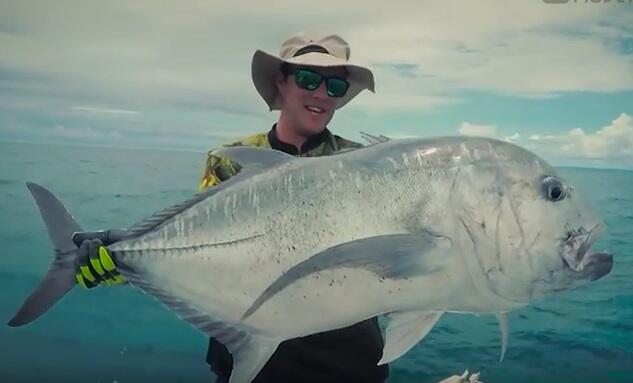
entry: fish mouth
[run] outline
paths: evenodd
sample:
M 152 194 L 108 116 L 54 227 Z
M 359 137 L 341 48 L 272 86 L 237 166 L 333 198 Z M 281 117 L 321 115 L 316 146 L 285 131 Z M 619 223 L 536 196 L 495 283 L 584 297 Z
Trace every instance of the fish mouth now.
M 583 227 L 569 231 L 562 243 L 562 256 L 564 264 L 571 270 L 583 277 L 587 277 L 593 280 L 599 279 L 607 274 L 611 271 L 613 264 L 613 257 L 610 253 L 602 251 L 598 252 L 591 251 L 591 247 L 599 237 L 603 229 L 602 224 L 597 224 L 588 230 Z

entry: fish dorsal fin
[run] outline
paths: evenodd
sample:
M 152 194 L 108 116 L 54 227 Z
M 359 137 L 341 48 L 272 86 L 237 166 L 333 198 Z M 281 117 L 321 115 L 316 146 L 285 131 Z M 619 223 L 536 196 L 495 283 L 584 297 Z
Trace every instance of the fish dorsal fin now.
M 387 314 L 388 322 L 385 332 L 385 343 L 381 360 L 377 363 L 380 365 L 389 363 L 403 355 L 427 335 L 439 319 L 444 312 L 416 311 L 406 311 L 404 312 L 395 312 Z
M 360 133 L 362 137 L 362 138 L 366 140 L 370 146 L 390 141 L 391 140 L 389 137 L 382 135 L 382 134 L 378 136 L 370 134 L 370 133 L 363 132 L 361 131 Z
M 136 287 L 159 300 L 179 317 L 207 335 L 215 339 L 226 347 L 233 357 L 233 368 L 229 383 L 236 383 L 249 382 L 253 380 L 278 347 L 280 341 L 275 339 L 263 337 L 252 333 L 247 328 L 235 323 L 228 323 L 201 310 L 152 283 L 147 281 L 144 277 L 124 266 L 119 269 L 126 279 Z
M 172 206 L 159 211 L 148 217 L 132 225 L 127 231 L 127 235 L 126 239 L 137 237 L 157 227 L 179 213 L 209 197 L 223 189 L 235 181 L 228 183 L 233 179 L 229 179 L 228 181 L 217 186 L 206 190 L 197 194 L 191 198 L 178 204 Z M 239 174 L 235 176 L 236 178 Z
M 128 231 L 126 239 L 139 236 L 157 227 L 174 216 L 235 183 L 242 181 L 267 169 L 280 166 L 281 164 L 297 158 L 285 153 L 275 150 L 263 148 L 242 146 L 244 147 L 231 147 L 219 149 L 211 153 L 225 157 L 238 164 L 240 169 L 239 173 L 225 181 L 202 192 L 183 202 L 159 211 L 147 218 L 133 225 Z

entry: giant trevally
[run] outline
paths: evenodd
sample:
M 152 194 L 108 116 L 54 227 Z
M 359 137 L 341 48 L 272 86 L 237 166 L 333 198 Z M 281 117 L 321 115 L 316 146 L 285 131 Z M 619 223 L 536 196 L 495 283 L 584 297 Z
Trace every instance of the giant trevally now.
M 547 294 L 567 290 L 607 275 L 614 261 L 608 253 L 590 251 L 602 228 L 602 221 L 584 205 L 577 191 L 540 157 L 511 143 L 481 138 L 450 137 L 431 139 L 394 140 L 327 157 L 297 158 L 273 150 L 243 147 L 223 149 L 219 152 L 243 166 L 239 174 L 184 203 L 162 211 L 130 228 L 125 239 L 108 246 L 120 272 L 134 285 L 158 299 L 181 318 L 227 346 L 233 357 L 232 383 L 251 381 L 283 340 L 343 327 L 380 314 L 388 316 L 382 363 L 388 363 L 404 354 L 427 334 L 444 312 L 493 313 L 500 318 L 504 346 L 507 336 L 505 313 Z M 42 281 L 9 324 L 15 327 L 36 319 L 76 284 L 77 248 L 70 236 L 82 230 L 63 206 L 51 193 L 37 184 L 27 184 L 38 204 L 55 250 L 53 264 Z

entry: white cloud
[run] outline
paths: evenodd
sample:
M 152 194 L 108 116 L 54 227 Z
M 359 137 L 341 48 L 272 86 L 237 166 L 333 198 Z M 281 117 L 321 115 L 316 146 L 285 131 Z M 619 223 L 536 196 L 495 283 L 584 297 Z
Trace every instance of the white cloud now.
M 503 138 L 506 140 L 509 141 L 515 141 L 519 139 L 520 138 L 520 134 L 517 132 L 516 132 L 511 135 Z
M 508 136 L 506 136 L 500 133 L 496 125 L 487 125 L 475 124 L 468 122 L 462 122 L 456 132 L 460 135 L 469 136 L 473 136 L 486 137 L 513 142 L 520 138 L 520 134 L 516 132 Z
M 484 90 L 518 95 L 539 96 L 568 91 L 612 91 L 633 88 L 633 62 L 616 48 L 617 39 L 631 37 L 632 13 L 620 12 L 616 6 L 551 6 L 538 1 L 510 0 L 500 5 L 498 1 L 398 1 L 396 7 L 392 2 L 368 1 L 363 7 L 332 0 L 300 5 L 290 0 L 277 1 L 273 4 L 252 1 L 247 5 L 218 1 L 156 4 L 152 1 L 138 1 L 131 3 L 86 1 L 81 3 L 61 0 L 53 4 L 46 1 L 10 2 L 4 5 L 0 24 L 11 25 L 16 33 L 0 33 L 0 44 L 3 48 L 0 64 L 5 69 L 36 76 L 53 82 L 46 91 L 74 93 L 92 98 L 99 103 L 105 98 L 127 105 L 168 104 L 176 100 L 195 100 L 202 109 L 206 100 L 241 109 L 264 110 L 264 105 L 253 90 L 250 78 L 250 58 L 257 47 L 276 53 L 282 39 L 299 30 L 324 30 L 323 19 L 328 19 L 328 32 L 339 32 L 351 42 L 353 60 L 372 66 L 376 74 L 378 94 L 364 104 L 367 109 L 413 109 L 455 102 L 455 96 L 447 93 L 465 89 Z
M 254 89 L 250 77 L 250 59 L 257 48 L 276 53 L 283 39 L 300 30 L 342 34 L 351 44 L 353 61 L 370 66 L 375 75 L 377 94 L 363 93 L 346 108 L 367 116 L 425 111 L 459 103 L 471 90 L 526 97 L 553 97 L 563 92 L 588 91 L 608 92 L 633 89 L 633 60 L 618 44 L 633 37 L 633 12 L 623 12 L 620 4 L 581 4 L 565 6 L 550 6 L 539 0 L 477 1 L 367 0 L 360 8 L 357 3 L 330 0 L 302 4 L 292 0 L 235 2 L 215 0 L 180 3 L 143 0 L 128 2 L 28 0 L 3 3 L 0 15 L 0 104 L 12 112 L 30 115 L 27 122 L 40 121 L 68 126 L 81 126 L 86 120 L 125 119 L 133 115 L 135 124 L 111 126 L 127 135 L 137 130 L 172 129 L 172 134 L 191 135 L 203 140 L 203 133 L 216 127 L 236 130 L 236 135 L 267 128 L 273 118 Z M 367 121 L 352 120 L 345 128 L 349 131 L 363 130 Z M 496 130 L 496 138 L 518 140 L 512 135 Z M 84 116 L 82 121 L 63 121 Z
M 81 128 L 73 127 L 67 127 L 60 125 L 58 125 L 53 128 L 53 137 L 65 139 L 71 139 L 81 141 L 97 141 L 106 143 L 112 140 L 122 140 L 123 136 L 117 131 L 103 131 L 88 127 Z
M 493 125 L 480 125 L 474 124 L 467 122 L 463 122 L 458 129 L 458 133 L 461 135 L 476 136 L 497 137 L 497 127 Z
M 549 136 L 547 142 L 556 146 L 556 150 L 562 155 L 573 157 L 581 157 L 591 159 L 609 160 L 610 159 L 629 159 L 633 162 L 633 119 L 627 113 L 623 113 L 618 117 L 612 121 L 610 125 L 603 127 L 595 132 L 586 132 L 580 128 L 573 129 L 564 134 L 560 135 Z
M 77 111 L 90 113 L 103 114 L 115 114 L 132 115 L 139 114 L 140 111 L 117 109 L 99 107 L 87 106 L 74 106 L 70 109 Z

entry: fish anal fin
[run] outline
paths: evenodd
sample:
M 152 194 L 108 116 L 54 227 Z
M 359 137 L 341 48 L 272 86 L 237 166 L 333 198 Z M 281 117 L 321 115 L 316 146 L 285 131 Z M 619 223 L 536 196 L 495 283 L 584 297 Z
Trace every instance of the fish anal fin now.
M 379 365 L 389 363 L 403 355 L 427 335 L 440 318 L 443 312 L 426 311 L 406 311 L 404 312 L 395 312 L 387 314 L 388 322 L 385 332 L 385 343 L 381 360 L 378 363 Z
M 271 340 L 266 340 L 257 337 L 253 337 L 237 351 L 229 350 L 233 357 L 233 367 L 229 381 L 229 383 L 247 383 L 252 381 L 270 358 L 277 348 L 279 343 Z
M 160 301 L 183 320 L 195 327 L 210 337 L 215 339 L 226 347 L 233 357 L 233 368 L 229 383 L 248 383 L 254 378 L 272 355 L 281 341 L 255 334 L 248 328 L 238 323 L 231 323 L 195 307 L 184 300 L 174 296 L 163 289 L 154 285 L 132 270 L 123 267 L 119 270 L 132 284 Z

